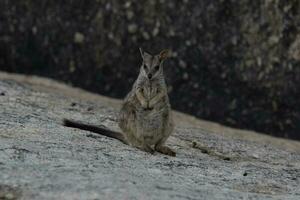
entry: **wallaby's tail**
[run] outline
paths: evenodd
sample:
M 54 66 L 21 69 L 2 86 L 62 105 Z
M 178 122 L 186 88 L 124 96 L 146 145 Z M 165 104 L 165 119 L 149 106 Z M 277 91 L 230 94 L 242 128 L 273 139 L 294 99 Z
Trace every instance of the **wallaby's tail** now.
M 85 124 L 79 122 L 71 121 L 73 120 L 64 119 L 63 121 L 63 125 L 67 127 L 77 128 L 80 129 L 92 132 L 103 135 L 108 137 L 117 139 L 126 144 L 128 144 L 124 137 L 121 133 L 109 130 L 109 129 L 96 126 Z

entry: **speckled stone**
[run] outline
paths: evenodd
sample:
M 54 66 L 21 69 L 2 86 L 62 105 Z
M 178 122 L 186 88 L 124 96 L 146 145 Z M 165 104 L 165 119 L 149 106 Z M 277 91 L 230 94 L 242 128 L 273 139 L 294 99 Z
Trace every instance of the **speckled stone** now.
M 69 96 L 66 90 L 61 92 L 52 84 L 45 88 L 45 80 L 35 85 L 6 79 L 0 81 L 0 91 L 5 91 L 6 95 L 0 97 L 0 199 L 14 198 L 27 200 L 50 199 L 164 199 L 225 199 L 300 199 L 300 153 L 280 149 L 275 146 L 231 138 L 223 134 L 212 134 L 203 129 L 190 126 L 177 126 L 172 137 L 168 141 L 168 145 L 175 149 L 178 157 L 170 157 L 157 153 L 153 155 L 146 153 L 115 140 L 88 132 L 62 126 L 62 118 L 69 118 L 93 124 L 101 124 L 117 131 L 116 117 L 117 109 L 108 105 L 103 101 L 85 100 L 75 96 Z

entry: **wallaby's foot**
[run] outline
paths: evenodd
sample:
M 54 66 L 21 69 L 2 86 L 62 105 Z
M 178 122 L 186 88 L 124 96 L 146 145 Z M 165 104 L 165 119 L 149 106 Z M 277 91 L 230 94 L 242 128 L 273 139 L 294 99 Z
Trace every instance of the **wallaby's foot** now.
M 143 145 L 143 146 L 136 147 L 139 149 L 143 151 L 147 152 L 151 154 L 154 154 L 155 150 L 154 152 L 154 149 L 147 145 Z
M 175 157 L 176 156 L 176 152 L 174 151 L 170 148 L 166 146 L 156 146 L 155 149 L 156 151 L 166 155 Z

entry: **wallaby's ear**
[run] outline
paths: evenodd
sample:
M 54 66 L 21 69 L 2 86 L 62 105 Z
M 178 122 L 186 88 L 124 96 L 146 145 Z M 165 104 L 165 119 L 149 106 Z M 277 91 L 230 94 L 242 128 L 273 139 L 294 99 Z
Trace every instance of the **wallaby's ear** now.
M 139 50 L 142 58 L 144 59 L 144 53 L 141 47 L 140 46 Z
M 162 50 L 159 54 L 159 60 L 162 61 L 169 57 L 170 57 L 171 51 L 168 49 L 164 49 L 166 50 Z

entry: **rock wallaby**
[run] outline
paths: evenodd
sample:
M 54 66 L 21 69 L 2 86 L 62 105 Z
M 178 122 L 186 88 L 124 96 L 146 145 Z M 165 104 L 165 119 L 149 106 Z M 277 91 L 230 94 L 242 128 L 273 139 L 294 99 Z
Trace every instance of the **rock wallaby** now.
M 91 131 L 99 134 L 118 139 L 124 143 L 135 147 L 147 152 L 152 153 L 156 151 L 171 156 L 176 156 L 176 153 L 168 147 L 164 145 L 167 139 L 171 135 L 174 126 L 172 118 L 171 109 L 167 92 L 167 88 L 164 77 L 163 70 L 163 62 L 169 57 L 170 51 L 165 49 L 155 56 L 143 51 L 140 47 L 142 62 L 139 74 L 131 90 L 127 95 L 123 102 L 118 118 L 119 127 L 122 131 L 121 133 L 112 131 L 104 127 L 89 125 L 65 119 L 63 124 L 66 126 Z

